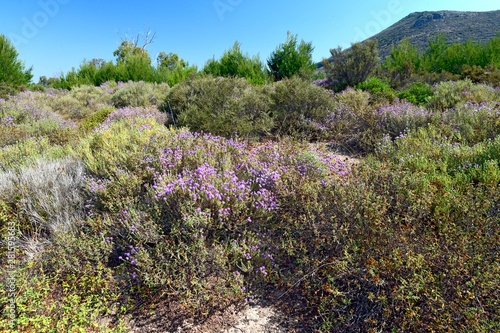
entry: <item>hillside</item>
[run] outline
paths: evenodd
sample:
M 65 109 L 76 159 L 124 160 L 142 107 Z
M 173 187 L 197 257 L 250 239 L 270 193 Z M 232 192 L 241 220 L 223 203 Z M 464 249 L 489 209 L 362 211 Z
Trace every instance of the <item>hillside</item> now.
M 500 31 L 500 10 L 495 11 L 479 12 L 441 11 L 418 12 L 412 13 L 386 29 L 366 40 L 377 39 L 378 43 L 379 52 L 381 60 L 390 54 L 392 44 L 396 45 L 406 36 L 413 44 L 418 46 L 420 53 L 427 47 L 429 38 L 433 38 L 439 33 L 446 33 L 448 43 L 462 43 L 469 39 L 480 42 L 486 42 L 497 35 Z M 317 67 L 323 67 L 319 63 Z

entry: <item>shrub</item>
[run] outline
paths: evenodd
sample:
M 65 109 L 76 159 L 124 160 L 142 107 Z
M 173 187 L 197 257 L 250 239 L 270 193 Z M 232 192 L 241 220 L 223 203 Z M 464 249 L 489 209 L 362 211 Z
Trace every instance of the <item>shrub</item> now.
M 273 84 L 274 93 L 271 96 L 271 114 L 276 124 L 275 129 L 276 134 L 281 135 L 285 134 L 300 135 L 304 129 L 305 121 L 316 121 L 322 119 L 327 113 L 327 109 L 332 106 L 331 94 L 326 90 L 298 77 L 292 77 Z
M 17 170 L 23 166 L 29 166 L 33 164 L 36 159 L 46 158 L 49 159 L 61 159 L 69 154 L 65 148 L 58 145 L 53 145 L 47 137 L 36 138 L 32 137 L 30 138 L 23 138 L 11 145 L 8 145 L 0 148 L 0 170 Z
M 56 114 L 48 107 L 44 105 L 43 100 L 46 96 L 42 93 L 37 93 L 26 91 L 7 101 L 0 102 L 0 110 L 2 117 L 0 121 L 0 146 L 14 143 L 23 137 L 36 136 L 48 136 L 53 143 L 66 143 L 76 138 L 75 125 L 73 122 L 63 120 L 60 116 Z
M 413 104 L 418 105 L 424 105 L 427 101 L 427 100 L 433 96 L 432 86 L 422 82 L 414 82 L 406 89 L 402 91 L 397 93 L 398 99 L 404 99 Z
M 495 87 L 500 86 L 500 68 L 493 65 L 489 65 L 485 67 L 477 66 L 476 65 L 472 66 L 466 64 L 462 66 L 462 76 L 469 79 L 475 83 L 484 83 L 489 84 Z
M 341 104 L 346 107 L 353 112 L 360 112 L 368 107 L 369 102 L 371 97 L 369 93 L 364 91 L 352 89 L 353 88 L 349 88 L 339 93 L 336 93 L 333 97 L 334 101 Z
M 379 65 L 377 46 L 377 42 L 374 40 L 368 40 L 364 44 L 358 43 L 351 44 L 351 48 L 343 51 L 341 47 L 330 50 L 331 54 L 331 59 L 324 59 L 322 62 L 324 66 L 326 75 L 330 82 L 338 81 L 335 88 L 338 92 L 350 86 L 352 87 L 366 80 L 367 78 Z
M 116 108 L 121 108 L 130 106 L 137 107 L 144 107 L 154 105 L 158 105 L 164 98 L 169 88 L 166 84 L 159 85 L 155 84 L 147 84 L 143 82 L 137 82 L 135 83 L 131 83 L 127 86 L 117 90 L 112 94 L 111 101 Z
M 111 123 L 119 121 L 123 119 L 132 124 L 140 118 L 142 119 L 151 118 L 155 120 L 157 124 L 164 124 L 167 120 L 167 115 L 159 111 L 156 107 L 130 107 L 111 111 L 108 117 L 107 117 L 99 128 L 101 130 L 104 128 L 108 127 Z
M 469 101 L 476 103 L 491 101 L 495 99 L 496 93 L 494 89 L 486 85 L 478 84 L 473 84 L 471 80 L 467 79 L 466 80 L 442 82 L 435 86 L 433 89 L 434 96 L 427 101 L 427 106 L 433 108 L 444 110 Z
M 387 102 L 392 103 L 396 97 L 395 93 L 388 84 L 384 82 L 378 78 L 370 78 L 370 79 L 359 84 L 355 86 L 355 89 L 360 89 L 368 92 L 371 96 L 371 101 L 374 103 L 382 103 Z
M 171 89 L 164 103 L 164 108 L 174 116 L 173 120 L 179 126 L 187 126 L 193 131 L 201 131 L 228 137 L 233 136 L 236 132 L 240 135 L 247 136 L 261 135 L 267 133 L 272 127 L 272 121 L 269 115 L 269 98 L 265 88 L 252 87 L 246 79 L 205 76 L 185 81 L 180 83 Z
M 79 100 L 75 98 L 70 95 L 64 95 L 51 98 L 47 98 L 47 105 L 51 107 L 53 111 L 61 115 L 67 115 L 71 119 L 81 119 L 85 117 L 93 111 L 89 108 L 88 108 Z
M 93 113 L 89 116 L 84 119 L 79 125 L 83 130 L 88 131 L 89 131 L 97 127 L 102 124 L 114 109 L 110 107 L 106 108 L 104 108 L 97 111 Z
M 80 192 L 83 173 L 83 166 L 79 162 L 69 158 L 58 160 L 47 160 L 43 158 L 34 160 L 29 166 L 19 167 L 17 173 L 1 172 L 2 178 L 7 181 L 3 184 L 3 199 L 11 203 L 17 201 L 16 196 L 20 194 L 20 209 L 22 216 L 29 222 L 28 226 L 20 227 L 24 232 L 24 245 L 30 247 L 23 249 L 29 260 L 37 256 L 39 251 L 43 251 L 45 245 L 50 245 L 50 241 L 54 238 L 57 233 L 69 231 L 80 223 L 82 217 L 83 199 Z M 24 219 L 20 217 L 19 222 Z
M 0 99 L 6 99 L 17 94 L 18 92 L 18 90 L 14 87 L 10 85 L 0 84 Z

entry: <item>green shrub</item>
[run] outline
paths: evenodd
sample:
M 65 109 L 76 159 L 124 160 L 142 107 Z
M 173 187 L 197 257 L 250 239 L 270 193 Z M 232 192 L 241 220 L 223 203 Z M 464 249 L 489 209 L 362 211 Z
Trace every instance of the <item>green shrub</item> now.
M 142 82 L 135 82 L 115 91 L 112 96 L 111 99 L 112 104 L 117 108 L 123 108 L 128 106 L 139 107 L 144 107 L 154 105 L 158 105 L 164 98 L 169 89 L 169 85 L 163 84 L 159 85 L 155 84 L 149 84 Z
M 394 102 L 394 98 L 396 97 L 395 93 L 388 84 L 384 82 L 378 78 L 373 77 L 368 80 L 361 83 L 355 86 L 355 89 L 360 89 L 366 91 L 370 93 L 371 103 L 382 103 L 387 102 L 391 103 Z
M 164 106 L 167 112 L 172 114 L 177 125 L 189 127 L 191 131 L 202 131 L 229 137 L 237 133 L 242 136 L 250 136 L 261 135 L 269 132 L 273 124 L 269 114 L 269 94 L 265 87 L 252 87 L 246 79 L 205 76 L 181 82 L 172 88 L 166 98 Z
M 16 170 L 23 166 L 29 166 L 37 159 L 44 157 L 48 159 L 59 159 L 68 155 L 68 151 L 63 147 L 51 143 L 47 137 L 43 137 L 39 138 L 23 138 L 14 144 L 3 147 L 0 151 L 0 170 Z
M 406 89 L 402 91 L 397 93 L 398 98 L 402 100 L 404 99 L 413 104 L 418 105 L 424 105 L 427 101 L 427 100 L 433 96 L 432 86 L 422 82 L 414 82 Z
M 108 107 L 99 110 L 93 113 L 89 116 L 84 119 L 79 125 L 83 130 L 88 131 L 89 131 L 102 124 L 114 109 L 110 107 Z

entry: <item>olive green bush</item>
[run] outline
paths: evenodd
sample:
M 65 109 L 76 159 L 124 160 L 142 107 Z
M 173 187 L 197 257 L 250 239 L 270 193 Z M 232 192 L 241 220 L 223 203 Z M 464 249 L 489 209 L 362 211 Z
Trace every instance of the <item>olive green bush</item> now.
M 236 133 L 241 136 L 248 136 L 263 135 L 269 132 L 273 126 L 273 122 L 269 113 L 270 105 L 270 95 L 266 88 L 251 86 L 246 79 L 236 78 L 213 77 L 209 75 L 196 78 L 179 83 L 170 90 L 163 105 L 166 112 L 174 117 L 169 120 L 179 126 L 186 126 L 197 132 L 202 131 L 227 137 L 232 136 Z
M 442 110 L 454 107 L 457 105 L 465 103 L 469 101 L 477 103 L 495 100 L 498 100 L 498 94 L 492 87 L 482 84 L 473 84 L 471 80 L 465 79 L 466 80 L 441 82 L 433 88 L 433 97 L 427 100 L 427 105 L 428 107 Z
M 79 125 L 83 130 L 88 131 L 89 131 L 97 127 L 102 124 L 114 109 L 112 107 L 108 107 L 99 110 L 86 117 Z
M 142 107 L 160 104 L 169 90 L 169 86 L 166 84 L 148 84 L 144 82 L 135 82 L 115 91 L 112 96 L 111 99 L 112 104 L 117 108 L 122 108 L 130 106 L 137 107 Z
M 288 134 L 293 135 L 299 135 L 303 131 L 304 121 L 317 121 L 326 116 L 329 107 L 333 105 L 331 94 L 326 90 L 298 77 L 291 77 L 283 80 L 272 85 L 273 92 L 271 95 L 271 102 L 270 107 L 271 111 L 271 115 L 276 124 L 274 130 L 275 134 L 280 135 Z

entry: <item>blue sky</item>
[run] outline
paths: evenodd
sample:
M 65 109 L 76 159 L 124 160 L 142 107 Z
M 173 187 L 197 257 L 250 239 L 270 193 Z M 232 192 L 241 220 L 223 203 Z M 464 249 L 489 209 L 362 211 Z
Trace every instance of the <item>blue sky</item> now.
M 83 59 L 101 58 L 105 60 L 115 60 L 112 54 L 126 34 L 130 37 L 149 29 L 156 34 L 156 40 L 146 48 L 153 59 L 160 51 L 177 53 L 183 59 L 201 68 L 207 59 L 217 58 L 236 41 L 241 42 L 241 49 L 251 55 L 259 54 L 263 63 L 278 45 L 284 41 L 288 30 L 306 41 L 311 41 L 314 47 L 313 60 L 318 62 L 330 55 L 329 50 L 338 46 L 347 47 L 353 42 L 362 40 L 384 29 L 413 12 L 443 10 L 476 11 L 500 10 L 499 0 L 436 0 L 432 1 L 388 0 L 361 1 L 357 0 L 306 1 L 284 0 L 269 1 L 259 0 L 200 0 L 174 1 L 88 0 L 84 1 L 70 0 L 4 0 L 0 6 L 0 33 L 8 36 L 14 44 L 27 67 L 33 66 L 34 82 L 38 82 L 39 76 L 57 76 L 79 66 Z

